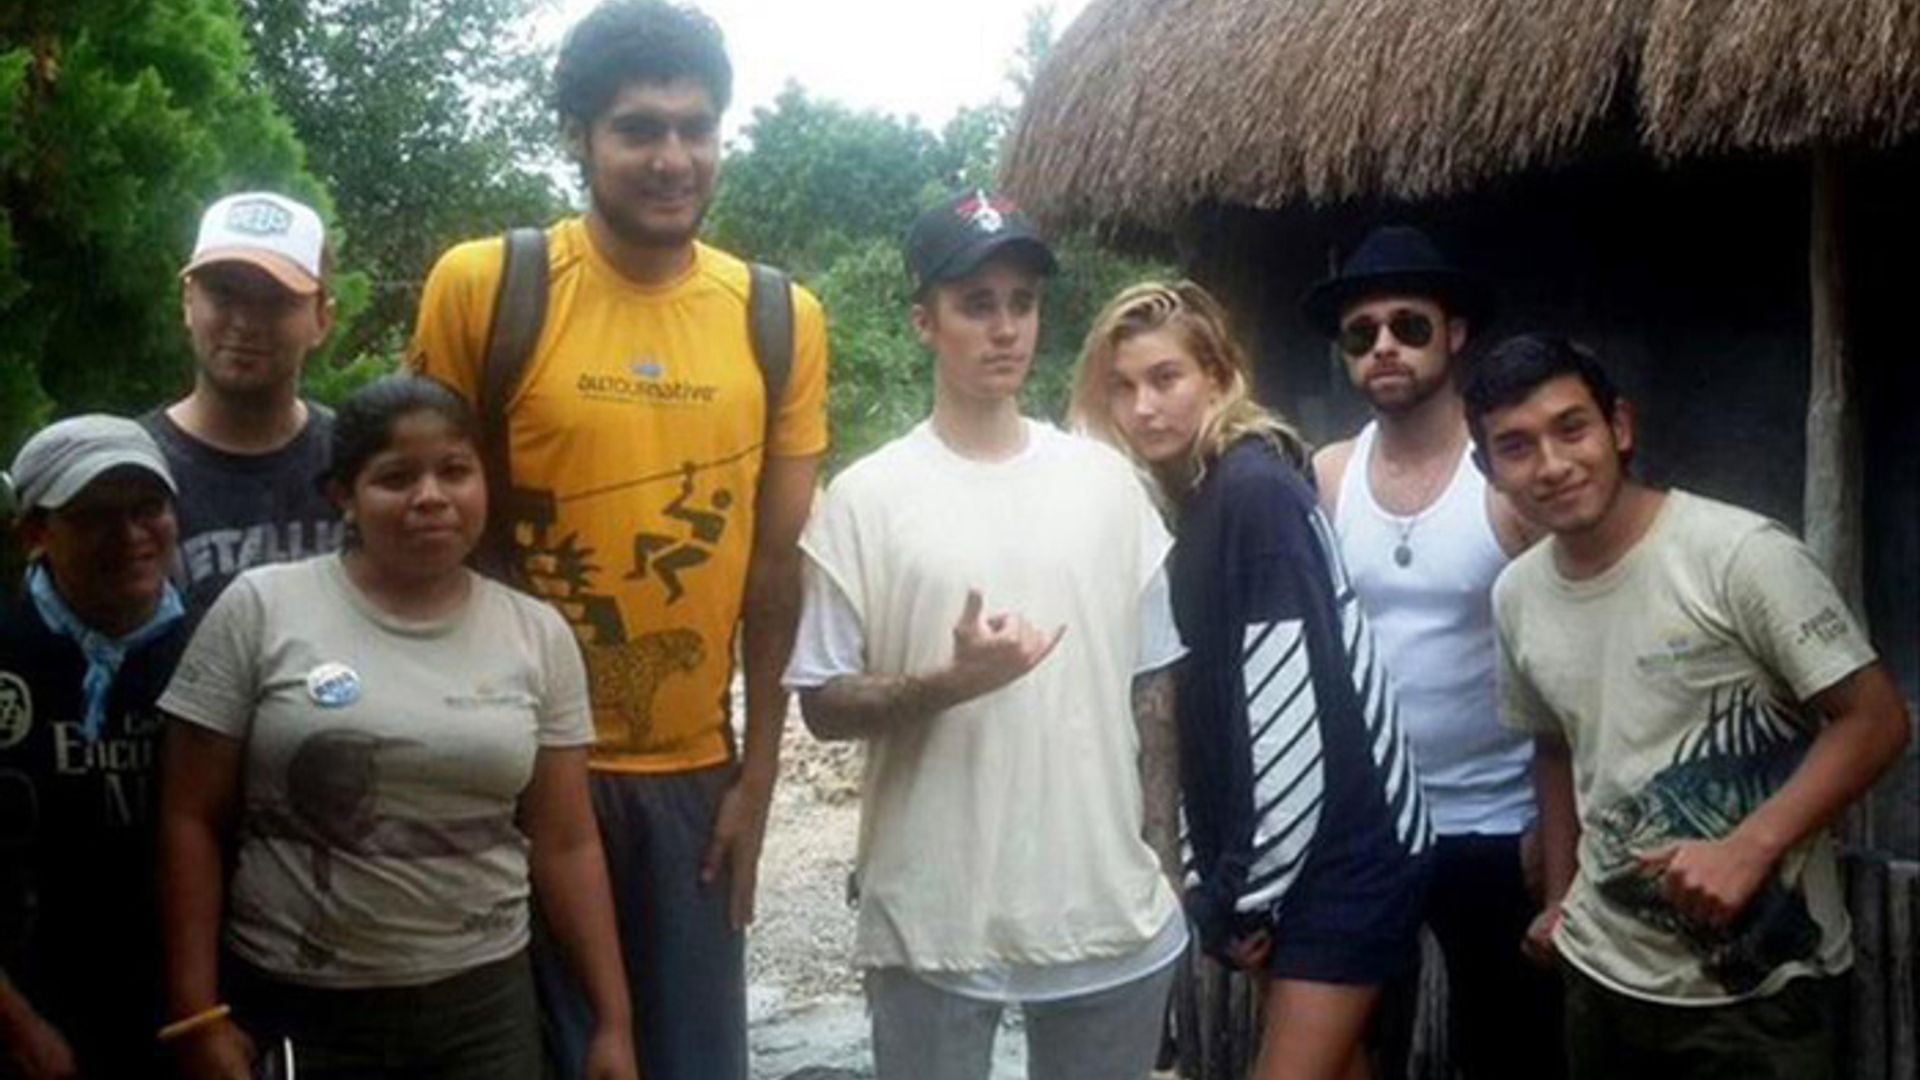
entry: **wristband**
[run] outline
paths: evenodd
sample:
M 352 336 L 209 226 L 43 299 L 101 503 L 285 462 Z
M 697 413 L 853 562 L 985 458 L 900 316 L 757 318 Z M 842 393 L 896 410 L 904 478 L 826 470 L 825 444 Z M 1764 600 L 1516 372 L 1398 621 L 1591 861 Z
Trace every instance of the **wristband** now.
M 212 1025 L 227 1018 L 233 1012 L 229 1004 L 217 1004 L 185 1018 L 170 1023 L 160 1028 L 157 1034 L 158 1042 L 168 1042 Z

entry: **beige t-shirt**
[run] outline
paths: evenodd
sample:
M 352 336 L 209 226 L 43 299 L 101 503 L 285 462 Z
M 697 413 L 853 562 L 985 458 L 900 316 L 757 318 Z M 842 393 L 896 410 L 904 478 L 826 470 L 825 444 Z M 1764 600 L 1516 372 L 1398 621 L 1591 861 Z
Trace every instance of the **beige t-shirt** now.
M 1055 965 L 1140 951 L 1176 915 L 1177 902 L 1142 834 L 1143 803 L 1130 689 L 1139 648 L 1141 595 L 1166 557 L 1172 541 L 1131 468 L 1109 448 L 1030 421 L 1028 448 L 1014 459 L 988 464 L 954 455 L 925 424 L 843 471 L 821 499 L 801 548 L 838 587 L 861 620 L 869 674 L 933 671 L 951 658 L 952 631 L 970 587 L 982 590 L 987 612 L 1015 611 L 1041 628 L 1068 627 L 1062 642 L 1040 666 L 1007 686 L 919 723 L 895 727 L 869 743 L 857 872 L 861 895 L 855 962 L 864 967 L 904 965 L 920 971 L 974 971 L 1018 965 Z
M 575 640 L 562 618 L 546 605 L 476 576 L 473 592 L 459 614 L 434 623 L 409 623 L 377 611 L 348 579 L 338 555 L 247 571 L 226 589 L 201 623 L 159 705 L 165 712 L 245 743 L 237 861 L 228 894 L 227 944 L 241 959 L 289 981 L 319 987 L 419 985 L 515 954 L 528 942 L 528 839 L 516 823 L 517 800 L 531 778 L 538 747 L 587 746 L 594 739 L 584 669 Z
M 1502 718 L 1518 728 L 1561 734 L 1570 745 L 1581 833 L 1577 873 L 1555 941 L 1562 955 L 1594 979 L 1626 994 L 1670 1004 L 1713 1004 L 1774 992 L 1793 976 L 1835 974 L 1851 963 L 1850 932 L 1830 836 L 1818 835 L 1790 852 L 1735 926 L 1721 933 L 1689 922 L 1664 900 L 1656 880 L 1640 872 L 1634 856 L 1681 840 L 1722 838 L 1787 780 L 1817 732 L 1818 718 L 1801 703 L 1874 660 L 1873 650 L 1826 575 L 1801 543 L 1766 518 L 1711 500 L 1673 490 L 1646 535 L 1619 562 L 1595 578 L 1569 581 L 1553 566 L 1553 543 L 1538 544 L 1503 572 L 1493 591 L 1500 641 Z

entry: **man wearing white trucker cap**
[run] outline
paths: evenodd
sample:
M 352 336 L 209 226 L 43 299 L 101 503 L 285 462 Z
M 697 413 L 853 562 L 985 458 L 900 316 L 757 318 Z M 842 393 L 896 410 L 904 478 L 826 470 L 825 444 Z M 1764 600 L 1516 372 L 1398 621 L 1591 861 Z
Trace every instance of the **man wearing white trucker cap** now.
M 54 423 L 25 443 L 11 469 L 19 536 L 32 556 L 21 597 L 0 612 L 0 1076 L 148 1077 L 163 1072 L 152 1052 L 158 1013 L 158 944 L 153 909 L 154 763 L 162 726 L 155 705 L 187 638 L 179 595 L 167 578 L 175 555 L 174 482 L 155 442 L 132 420 L 91 414 Z
M 332 322 L 332 302 L 325 285 L 326 256 L 323 224 L 312 207 L 274 193 L 250 192 L 223 197 L 205 211 L 191 257 L 182 272 L 184 319 L 196 358 L 195 386 L 185 398 L 142 418 L 179 478 L 181 574 L 190 611 L 203 611 L 231 578 L 250 566 L 305 557 L 334 549 L 341 535 L 336 513 L 315 484 L 326 463 L 332 418 L 324 407 L 301 399 L 297 389 L 306 358 L 326 337 Z

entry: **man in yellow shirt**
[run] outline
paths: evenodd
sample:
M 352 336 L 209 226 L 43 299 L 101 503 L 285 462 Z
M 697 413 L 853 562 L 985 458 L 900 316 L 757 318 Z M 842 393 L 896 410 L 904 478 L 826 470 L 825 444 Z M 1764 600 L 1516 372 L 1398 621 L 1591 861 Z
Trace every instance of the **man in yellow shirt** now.
M 509 567 L 522 585 L 553 603 L 573 625 L 589 664 L 598 741 L 593 754 L 593 796 L 614 882 L 644 1073 L 652 1080 L 746 1077 L 743 929 L 752 918 L 754 881 L 787 703 L 779 681 L 792 641 L 798 598 L 798 540 L 825 445 L 826 331 L 818 301 L 794 287 L 791 366 L 780 400 L 770 402 L 748 328 L 748 265 L 695 239 L 716 184 L 720 122 L 732 79 L 719 28 L 701 12 L 655 0 L 607 0 L 569 33 L 557 62 L 555 95 L 570 148 L 581 164 L 590 201 L 586 214 L 548 229 L 545 317 L 529 359 L 502 406 L 512 491 L 492 513 L 509 515 Z M 478 401 L 504 261 L 502 240 L 496 239 L 459 244 L 441 258 L 426 283 L 410 364 Z M 579 993 L 537 945 L 561 1075 L 577 1075 L 589 1026 Z M 728 707 L 736 627 L 745 675 L 745 746 L 736 754 Z

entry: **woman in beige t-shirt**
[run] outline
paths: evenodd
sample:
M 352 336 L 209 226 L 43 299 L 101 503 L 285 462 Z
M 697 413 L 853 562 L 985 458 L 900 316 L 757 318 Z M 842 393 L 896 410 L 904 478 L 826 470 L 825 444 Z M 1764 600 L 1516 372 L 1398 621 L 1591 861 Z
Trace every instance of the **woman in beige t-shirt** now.
M 291 1040 L 301 1076 L 519 1078 L 541 1074 L 539 1022 L 528 960 L 529 896 L 538 897 L 548 928 L 570 954 L 597 1016 L 586 1076 L 600 1080 L 637 1076 L 625 988 L 600 842 L 587 796 L 585 757 L 593 736 L 583 667 L 568 627 L 553 609 L 475 574 L 464 565 L 486 521 L 486 491 L 470 411 L 456 395 L 429 380 L 394 376 L 361 390 L 339 410 L 327 487 L 350 531 L 342 553 L 247 572 L 210 608 L 160 706 L 175 719 L 164 756 L 160 851 L 170 1040 L 185 1077 L 248 1078 L 256 1048 Z

